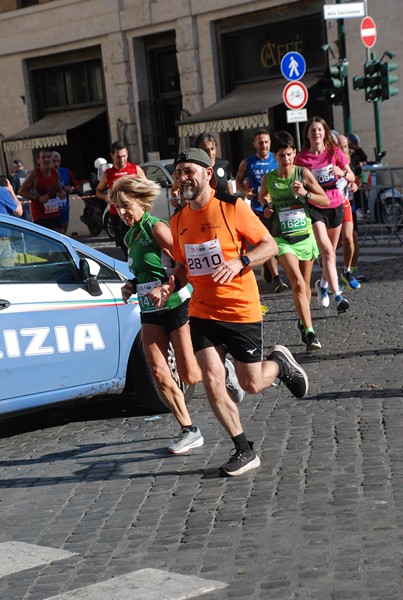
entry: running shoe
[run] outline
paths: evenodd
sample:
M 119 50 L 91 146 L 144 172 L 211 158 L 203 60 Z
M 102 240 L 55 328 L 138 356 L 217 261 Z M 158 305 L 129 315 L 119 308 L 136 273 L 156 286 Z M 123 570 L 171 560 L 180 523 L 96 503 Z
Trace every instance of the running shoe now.
M 353 291 L 359 289 L 361 286 L 357 279 L 356 278 L 351 272 L 352 271 L 346 271 L 348 272 L 343 272 L 341 276 L 342 281 L 346 284 L 349 290 Z
M 307 375 L 300 365 L 296 361 L 290 351 L 285 347 L 281 345 L 275 345 L 270 350 L 268 360 L 272 360 L 274 358 L 281 362 L 282 366 L 279 376 L 280 381 L 283 382 L 295 397 L 300 398 L 304 397 L 307 393 L 309 388 L 309 384 Z
M 198 427 L 196 427 L 196 431 L 191 431 L 193 430 L 187 428 L 183 428 L 180 433 L 175 439 L 173 443 L 168 447 L 168 452 L 171 454 L 182 454 L 187 452 L 193 448 L 201 447 L 204 443 L 204 440 Z
M 344 313 L 345 312 L 349 309 L 350 305 L 347 299 L 346 299 L 342 296 L 340 295 L 335 298 L 336 306 L 338 314 Z
M 329 305 L 329 292 L 328 288 L 324 288 L 320 286 L 320 280 L 316 280 L 315 286 L 317 294 L 317 300 L 320 307 L 327 308 Z
M 265 262 L 262 266 L 261 264 L 261 278 L 267 283 L 271 283 L 272 279 L 272 275 L 269 268 Z
M 279 277 L 281 276 L 277 276 L 273 278 L 274 286 L 274 292 L 276 293 L 280 293 L 288 289 L 288 285 Z
M 245 391 L 241 387 L 238 380 L 233 363 L 227 358 L 225 359 L 226 381 L 226 385 L 227 391 L 234 403 L 239 404 L 243 400 L 245 395 Z
M 319 340 L 317 336 L 314 332 L 309 332 L 306 336 L 306 350 L 310 352 L 316 350 L 321 349 L 321 345 Z
M 300 333 L 302 343 L 305 344 L 307 343 L 307 335 L 304 327 L 300 320 L 298 319 L 296 323 L 297 328 Z
M 253 448 L 253 442 L 248 441 L 250 447 L 248 450 L 244 449 L 234 448 L 231 452 L 231 456 L 228 462 L 221 466 L 219 470 L 221 477 L 232 476 L 237 476 L 260 466 L 260 460 Z
M 351 267 L 351 271 L 355 278 L 358 282 L 364 282 L 368 281 L 368 280 L 367 276 L 363 274 L 359 271 L 358 267 Z

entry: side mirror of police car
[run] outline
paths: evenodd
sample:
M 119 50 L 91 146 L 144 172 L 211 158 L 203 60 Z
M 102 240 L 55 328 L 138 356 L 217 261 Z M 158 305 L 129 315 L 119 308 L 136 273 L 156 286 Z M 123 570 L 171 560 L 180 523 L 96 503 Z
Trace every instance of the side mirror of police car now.
M 79 265 L 80 274 L 83 280 L 87 285 L 87 289 L 90 295 L 95 296 L 103 295 L 97 278 L 100 270 L 100 265 L 95 261 L 91 259 L 87 259 L 81 258 Z

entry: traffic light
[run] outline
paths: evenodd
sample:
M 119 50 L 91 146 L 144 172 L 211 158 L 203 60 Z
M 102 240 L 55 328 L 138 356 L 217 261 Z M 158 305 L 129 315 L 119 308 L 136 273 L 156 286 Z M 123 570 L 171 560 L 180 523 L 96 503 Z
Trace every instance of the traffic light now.
M 386 100 L 399 93 L 399 88 L 391 86 L 398 81 L 398 76 L 390 73 L 397 70 L 397 64 L 392 62 L 384 62 L 373 58 L 364 63 L 364 77 L 359 76 L 353 77 L 353 87 L 355 90 L 360 89 L 365 89 L 365 100 L 368 102 L 374 102 Z
M 344 60 L 339 62 L 338 64 L 327 67 L 318 83 L 320 89 L 319 100 L 324 100 L 336 105 L 339 104 L 343 104 L 345 83 L 348 71 L 348 62 Z
M 381 70 L 381 63 L 375 59 L 364 62 L 364 73 L 367 83 L 365 87 L 365 100 L 368 102 L 373 102 L 382 100 Z
M 382 96 L 382 100 L 386 100 L 391 98 L 399 93 L 399 88 L 390 85 L 398 82 L 398 76 L 390 73 L 397 70 L 397 64 L 393 62 L 382 62 L 381 65 L 381 80 Z

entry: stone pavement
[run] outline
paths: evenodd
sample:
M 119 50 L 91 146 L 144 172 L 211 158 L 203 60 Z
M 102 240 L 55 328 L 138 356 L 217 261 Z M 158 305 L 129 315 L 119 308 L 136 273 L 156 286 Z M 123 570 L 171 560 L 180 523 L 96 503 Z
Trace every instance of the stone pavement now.
M 261 468 L 236 479 L 218 478 L 217 467 L 227 459 L 231 444 L 208 409 L 202 386 L 198 386 L 190 406 L 194 421 L 202 429 L 206 445 L 185 456 L 166 456 L 166 446 L 178 429 L 170 414 L 152 420 L 120 398 L 86 401 L 0 423 L 0 600 L 85 599 L 89 600 L 202 598 L 206 600 L 253 599 L 294 600 L 402 600 L 403 451 L 402 250 L 396 243 L 387 248 L 370 244 L 362 250 L 362 269 L 371 278 L 358 292 L 348 294 L 352 310 L 338 317 L 331 300 L 330 309 L 320 309 L 313 298 L 313 320 L 324 349 L 308 356 L 299 342 L 291 293 L 273 295 L 261 281 L 262 303 L 270 307 L 265 317 L 265 341 L 267 348 L 276 342 L 286 344 L 304 366 L 310 378 L 309 394 L 302 400 L 294 399 L 284 386 L 273 387 L 258 396 L 248 395 L 240 407 L 245 429 L 261 457 Z M 58 559 L 44 558 L 30 562 L 36 546 L 65 552 Z M 160 591 L 139 584 L 144 579 Z M 125 591 L 114 594 L 123 580 Z M 108 587 L 89 587 L 107 581 Z M 172 587 L 163 588 L 168 577 Z M 75 595 L 66 592 L 81 589 Z

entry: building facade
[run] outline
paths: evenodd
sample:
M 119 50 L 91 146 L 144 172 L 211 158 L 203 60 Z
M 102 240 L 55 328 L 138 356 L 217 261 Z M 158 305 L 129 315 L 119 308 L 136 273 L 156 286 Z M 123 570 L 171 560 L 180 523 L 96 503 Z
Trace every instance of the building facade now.
M 308 117 L 319 113 L 335 129 L 343 133 L 346 127 L 346 115 L 341 106 L 334 106 L 321 98 L 318 81 L 328 62 L 336 62 L 339 56 L 340 21 L 323 19 L 323 0 L 203 0 L 31 0 L 2 0 L 0 8 L 0 62 L 2 77 L 0 89 L 0 131 L 2 171 L 8 171 L 13 158 L 21 158 L 27 167 L 32 166 L 41 147 L 58 148 L 65 163 L 83 180 L 88 176 L 96 156 L 108 157 L 110 142 L 121 138 L 128 144 L 130 160 L 138 162 L 158 155 L 162 158 L 174 157 L 179 148 L 191 143 L 197 134 L 206 129 L 212 131 L 219 141 L 220 153 L 229 159 L 234 173 L 241 159 L 251 152 L 253 132 L 262 125 L 272 130 L 285 128 L 302 138 L 303 123 L 287 123 L 287 108 L 283 101 L 283 90 L 287 81 L 280 72 L 281 59 L 287 52 L 298 51 L 306 60 L 306 73 L 301 80 L 310 92 L 306 108 Z M 343 31 L 349 68 L 349 118 L 352 130 L 358 134 L 369 158 L 373 160 L 376 137 L 373 104 L 365 102 L 363 90 L 353 90 L 352 78 L 363 74 L 363 65 L 368 55 L 360 36 L 360 17 L 343 20 Z M 396 62 L 403 55 L 399 23 L 399 0 L 387 0 L 387 11 L 382 0 L 366 0 L 367 10 L 377 24 L 376 54 L 379 59 L 385 51 L 396 51 Z M 380 104 L 379 132 L 388 165 L 401 166 L 399 150 L 403 142 L 402 129 L 396 115 L 402 114 L 403 92 Z

